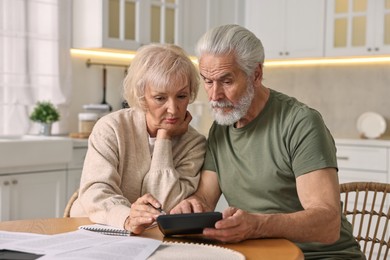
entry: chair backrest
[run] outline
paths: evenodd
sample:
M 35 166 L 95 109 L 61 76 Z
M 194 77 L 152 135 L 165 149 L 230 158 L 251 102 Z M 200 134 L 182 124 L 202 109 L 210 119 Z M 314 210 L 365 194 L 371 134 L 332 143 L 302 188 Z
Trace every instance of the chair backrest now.
M 344 183 L 340 184 L 341 200 L 344 203 L 342 211 L 343 213 L 351 223 L 353 227 L 353 234 L 356 239 L 361 245 L 361 249 L 366 256 L 368 260 L 375 259 L 387 259 L 390 246 L 390 232 L 389 228 L 390 210 L 390 184 L 386 183 L 364 182 L 353 182 L 349 183 Z
M 74 202 L 78 197 L 78 190 L 76 190 L 72 195 L 68 201 L 64 211 L 63 217 L 70 217 L 70 211 L 72 206 Z

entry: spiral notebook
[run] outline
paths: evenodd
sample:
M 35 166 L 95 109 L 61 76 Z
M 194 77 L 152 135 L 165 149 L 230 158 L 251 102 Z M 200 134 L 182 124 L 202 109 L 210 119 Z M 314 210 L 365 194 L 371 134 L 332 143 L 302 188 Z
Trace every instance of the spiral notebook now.
M 124 236 L 130 236 L 131 234 L 131 232 L 127 230 L 111 226 L 100 224 L 93 224 L 89 225 L 85 225 L 79 226 L 79 229 L 91 231 L 96 232 L 107 235 Z

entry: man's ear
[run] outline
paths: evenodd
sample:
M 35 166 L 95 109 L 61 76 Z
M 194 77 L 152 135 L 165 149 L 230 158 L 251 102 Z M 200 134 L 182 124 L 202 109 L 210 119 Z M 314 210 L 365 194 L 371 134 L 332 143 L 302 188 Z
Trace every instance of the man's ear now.
M 254 82 L 259 83 L 261 83 L 263 75 L 263 68 L 262 64 L 259 63 L 255 71 L 254 76 Z

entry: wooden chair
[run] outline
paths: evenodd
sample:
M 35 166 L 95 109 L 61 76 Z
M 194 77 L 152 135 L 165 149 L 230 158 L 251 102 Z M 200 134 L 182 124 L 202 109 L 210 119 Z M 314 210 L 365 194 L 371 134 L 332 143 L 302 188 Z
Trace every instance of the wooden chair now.
M 64 211 L 63 217 L 65 218 L 70 217 L 70 210 L 74 202 L 78 197 L 78 190 L 76 190 L 72 195 L 68 201 Z
M 368 260 L 375 259 L 387 259 L 390 246 L 390 231 L 389 227 L 390 211 L 390 184 L 386 183 L 362 182 L 353 182 L 349 183 L 344 183 L 340 184 L 341 200 L 344 203 L 342 211 L 343 213 L 351 223 L 353 228 L 353 234 L 357 241 L 360 243 L 362 252 L 365 254 Z

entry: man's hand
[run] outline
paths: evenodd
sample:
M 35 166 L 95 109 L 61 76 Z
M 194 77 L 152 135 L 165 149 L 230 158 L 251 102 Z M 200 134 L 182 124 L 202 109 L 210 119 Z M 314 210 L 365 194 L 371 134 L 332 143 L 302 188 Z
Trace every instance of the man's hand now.
M 197 191 L 193 195 L 182 201 L 173 208 L 170 212 L 171 214 L 190 213 L 194 213 L 209 212 L 214 211 L 216 205 L 221 194 L 221 191 L 218 184 L 217 173 L 210 171 L 204 171 L 201 173 L 201 177 Z
M 223 219 L 219 221 L 215 224 L 215 228 L 205 228 L 203 231 L 203 235 L 209 238 L 217 240 L 224 242 L 232 242 L 230 243 L 239 242 L 248 239 L 253 238 L 257 238 L 255 234 L 258 229 L 257 219 L 256 215 L 247 212 L 237 208 L 229 207 L 223 211 Z
M 145 194 L 132 204 L 129 216 L 126 220 L 124 225 L 125 229 L 130 231 L 135 234 L 140 234 L 155 221 L 157 217 L 161 214 L 157 208 L 161 208 L 161 204 L 150 194 Z
M 170 214 L 174 214 L 191 213 L 196 213 L 205 212 L 206 207 L 205 206 L 196 196 L 192 196 L 187 199 L 182 201 L 177 205 L 170 211 Z

